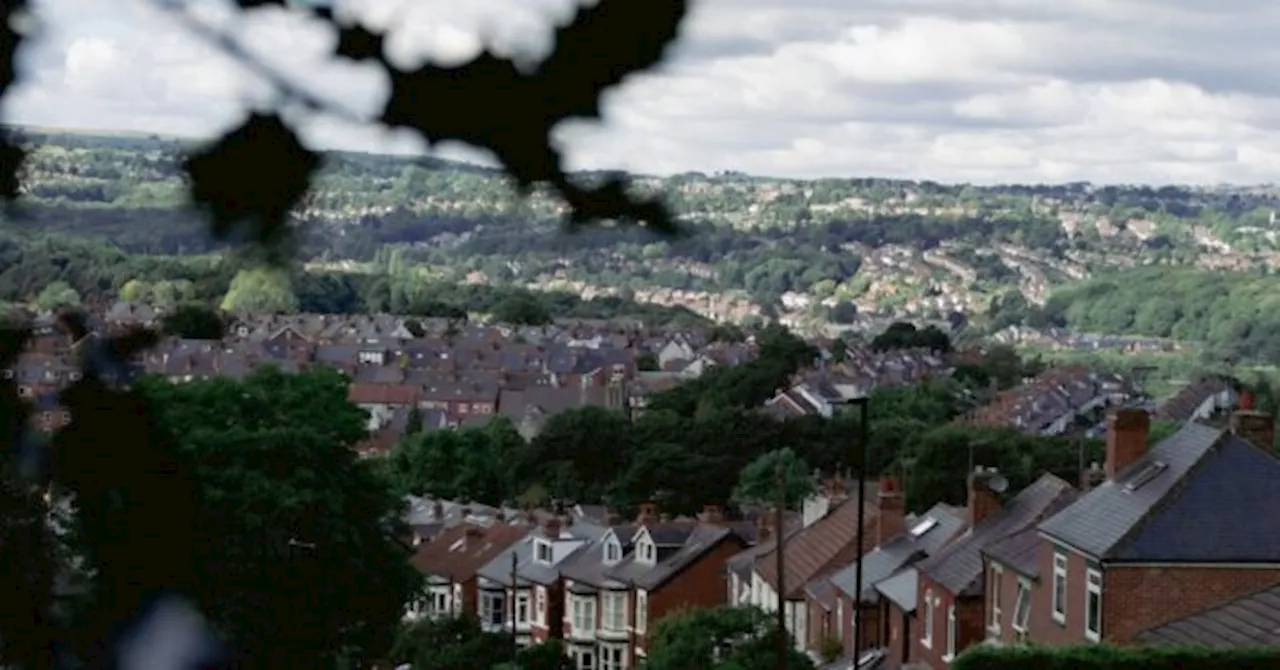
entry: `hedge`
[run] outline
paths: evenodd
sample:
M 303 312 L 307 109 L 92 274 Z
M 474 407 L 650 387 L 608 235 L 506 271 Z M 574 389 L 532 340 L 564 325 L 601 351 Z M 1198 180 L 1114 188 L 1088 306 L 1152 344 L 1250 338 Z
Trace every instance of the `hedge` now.
M 1280 648 L 1230 649 L 1221 650 L 1202 647 L 1114 647 L 1102 645 L 1092 645 L 1065 647 L 1016 646 L 999 647 L 988 645 L 978 645 L 965 651 L 951 665 L 951 670 L 1249 670 L 1280 669 Z

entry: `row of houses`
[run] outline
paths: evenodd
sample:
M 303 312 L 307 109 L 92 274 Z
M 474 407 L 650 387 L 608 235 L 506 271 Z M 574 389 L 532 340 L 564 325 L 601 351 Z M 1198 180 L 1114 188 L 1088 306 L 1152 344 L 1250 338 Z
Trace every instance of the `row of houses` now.
M 1002 474 L 979 466 L 968 476 L 968 500 L 909 514 L 896 481 L 888 477 L 862 486 L 832 478 L 801 514 L 774 528 L 767 513 L 753 520 L 729 521 L 712 505 L 697 519 L 669 519 L 647 504 L 635 519 L 623 521 L 580 509 L 548 518 L 462 523 L 420 545 L 413 562 L 426 578 L 427 591 L 412 616 L 473 612 L 493 631 L 515 631 L 523 643 L 554 637 L 563 638 L 579 670 L 634 668 L 647 654 L 654 625 L 665 614 L 687 606 L 754 605 L 775 613 L 781 599 L 794 644 L 832 668 L 946 668 L 959 653 L 976 644 L 1185 643 L 1224 645 L 1280 644 L 1278 629 L 1239 621 L 1242 611 L 1280 619 L 1280 576 L 1280 509 L 1272 487 L 1280 476 L 1272 416 L 1246 408 L 1236 410 L 1226 428 L 1189 421 L 1179 432 L 1148 448 L 1151 413 L 1133 408 L 1115 410 L 1108 417 L 1106 459 L 1070 482 L 1047 473 L 1022 491 L 1009 491 Z M 864 542 L 857 544 L 857 497 L 865 495 Z M 861 613 L 860 639 L 854 639 L 855 611 Z M 776 570 L 780 539 L 784 573 Z

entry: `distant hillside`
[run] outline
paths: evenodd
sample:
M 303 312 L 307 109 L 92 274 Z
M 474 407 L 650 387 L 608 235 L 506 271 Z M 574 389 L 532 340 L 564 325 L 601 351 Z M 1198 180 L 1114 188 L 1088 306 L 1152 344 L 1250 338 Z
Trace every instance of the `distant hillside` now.
M 307 226 L 306 251 L 314 260 L 367 262 L 389 247 L 398 249 L 404 262 L 431 268 L 440 278 L 569 291 L 582 296 L 609 295 L 686 308 L 729 321 L 775 312 L 792 324 L 851 321 L 859 314 L 926 317 L 985 312 L 993 299 L 1015 292 L 1031 305 L 1042 304 L 1054 287 L 1147 262 L 1200 268 L 1266 269 L 1280 264 L 1277 191 L 1267 188 L 1096 187 L 1086 184 L 981 187 L 873 179 L 780 180 L 733 174 L 637 178 L 636 189 L 663 192 L 696 235 L 672 244 L 639 230 L 601 230 L 570 237 L 559 233 L 560 203 L 542 196 L 521 202 L 497 171 L 463 163 L 335 152 L 299 217 Z M 29 214 L 42 229 L 107 240 L 135 253 L 190 254 L 213 249 L 197 216 L 183 208 L 184 184 L 178 165 L 189 140 L 26 131 L 21 133 L 34 150 L 24 181 Z

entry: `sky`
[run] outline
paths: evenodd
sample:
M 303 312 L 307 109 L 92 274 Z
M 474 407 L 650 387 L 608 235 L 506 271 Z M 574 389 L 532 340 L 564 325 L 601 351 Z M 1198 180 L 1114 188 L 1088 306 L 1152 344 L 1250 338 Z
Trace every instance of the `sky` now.
M 563 123 L 555 135 L 572 169 L 620 169 L 649 174 L 732 171 L 780 177 L 888 177 L 982 184 L 1084 181 L 1099 183 L 1272 183 L 1280 171 L 1280 3 L 1256 0 L 704 0 L 696 4 L 667 63 L 605 94 L 603 121 Z M 40 33 L 21 55 L 24 80 L 0 106 L 0 118 L 41 126 L 210 136 L 241 121 L 247 108 L 272 99 L 269 86 L 192 35 L 149 0 L 34 0 Z M 487 44 L 506 54 L 537 60 L 549 50 L 552 26 L 570 17 L 576 0 L 339 0 L 340 13 L 375 28 L 392 28 L 388 46 L 397 64 L 461 63 Z M 371 66 L 336 62 L 328 57 L 336 38 L 312 19 L 273 10 L 246 21 L 218 9 L 218 0 L 203 0 L 202 19 L 226 30 L 298 84 L 369 119 L 387 99 L 386 78 Z M 390 153 L 428 150 L 408 133 L 291 113 L 308 145 Z M 448 146 L 429 148 L 446 156 L 485 160 L 482 154 Z

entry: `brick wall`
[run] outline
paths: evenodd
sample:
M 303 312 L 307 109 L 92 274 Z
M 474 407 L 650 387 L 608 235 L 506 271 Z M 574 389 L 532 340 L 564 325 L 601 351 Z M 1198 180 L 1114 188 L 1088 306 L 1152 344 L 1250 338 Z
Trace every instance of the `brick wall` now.
M 1109 642 L 1128 643 L 1140 632 L 1280 583 L 1280 568 L 1200 567 L 1121 567 L 1109 566 L 1104 573 L 1103 594 L 1103 635 Z
M 736 536 L 730 535 L 709 552 L 657 589 L 648 593 L 648 610 L 647 635 L 634 637 L 633 646 L 646 649 L 648 645 L 648 637 L 654 630 L 657 622 L 665 615 L 686 608 L 708 608 L 728 604 L 725 583 L 724 569 L 729 558 L 743 551 L 746 547 Z M 631 608 L 634 615 L 634 595 Z
M 1280 568 L 1204 567 L 1176 567 L 1120 566 L 1112 564 L 1105 567 L 1102 577 L 1102 635 L 1104 641 L 1124 644 L 1131 642 L 1137 633 L 1190 615 L 1248 594 L 1280 583 Z M 1085 643 L 1086 574 L 1090 561 L 1075 551 L 1067 551 L 1066 615 L 1064 624 L 1052 619 L 1053 564 L 1054 544 L 1045 541 L 1040 549 L 1039 562 L 1040 580 L 1033 589 L 1030 638 L 1036 642 L 1054 645 Z

